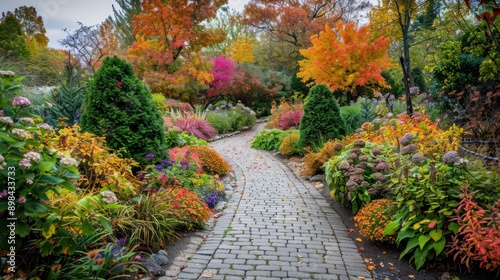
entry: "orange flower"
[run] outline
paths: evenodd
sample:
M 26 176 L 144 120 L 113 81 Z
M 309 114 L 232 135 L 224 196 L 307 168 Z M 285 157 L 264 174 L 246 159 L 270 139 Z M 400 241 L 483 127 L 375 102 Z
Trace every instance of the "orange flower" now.
M 89 252 L 88 251 L 88 256 L 90 259 L 94 259 L 98 256 L 99 252 L 99 250 L 93 250 Z
M 52 266 L 51 270 L 52 272 L 56 272 L 60 270 L 62 266 L 61 264 L 57 264 L 53 266 Z

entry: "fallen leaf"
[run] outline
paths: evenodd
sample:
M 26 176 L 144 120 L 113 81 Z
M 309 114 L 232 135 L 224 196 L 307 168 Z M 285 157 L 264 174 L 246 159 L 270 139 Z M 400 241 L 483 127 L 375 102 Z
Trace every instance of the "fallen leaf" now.
M 388 253 L 384 251 L 381 253 L 385 255 Z
M 367 279 L 363 276 L 358 276 L 358 280 L 364 280 Z
M 188 267 L 187 265 L 182 265 L 184 266 L 181 266 L 180 270 L 182 270 Z
M 213 278 L 213 275 L 211 274 L 202 274 L 201 277 L 204 278 Z
M 373 265 L 368 265 L 367 268 L 367 270 L 371 271 L 375 269 L 375 266 Z
M 365 251 L 365 248 L 364 247 L 360 247 L 359 250 L 360 251 Z
M 415 279 L 415 275 L 409 275 L 407 276 L 411 279 Z
M 382 262 L 380 262 L 379 266 L 381 267 L 385 267 L 384 263 Z
M 347 230 L 351 233 L 355 231 L 355 229 L 350 228 Z
M 363 242 L 364 241 L 360 238 L 356 238 L 355 240 L 359 242 Z

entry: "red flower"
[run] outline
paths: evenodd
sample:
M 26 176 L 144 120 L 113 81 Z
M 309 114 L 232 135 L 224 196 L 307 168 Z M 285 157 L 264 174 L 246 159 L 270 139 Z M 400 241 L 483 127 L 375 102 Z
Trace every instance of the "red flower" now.
M 120 81 L 119 80 L 116 84 L 119 89 L 123 88 L 122 87 L 122 82 Z
M 175 208 L 179 206 L 179 203 L 177 201 L 173 203 L 173 207 Z

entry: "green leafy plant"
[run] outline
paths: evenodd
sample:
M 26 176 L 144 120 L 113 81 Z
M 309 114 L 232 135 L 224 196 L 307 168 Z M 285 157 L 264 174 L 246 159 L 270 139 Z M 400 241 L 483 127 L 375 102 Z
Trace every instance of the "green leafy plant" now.
M 456 224 L 450 224 L 449 219 L 459 204 L 460 186 L 468 182 L 463 160 L 457 153 L 452 151 L 445 154 L 442 161 L 432 161 L 421 156 L 412 156 L 412 161 L 407 161 L 405 165 L 397 170 L 391 181 L 398 205 L 398 211 L 394 216 L 392 222 L 388 224 L 384 230 L 385 234 L 391 235 L 397 232 L 397 246 L 404 246 L 404 250 L 400 253 L 400 258 L 410 254 L 410 261 L 415 263 L 416 268 L 420 269 L 428 260 L 439 259 L 444 256 L 446 241 L 452 234 Z
M 73 183 L 78 179 L 79 175 L 77 168 L 78 163 L 75 159 L 65 155 L 58 156 L 57 150 L 48 149 L 46 144 L 53 141 L 54 131 L 50 124 L 36 124 L 35 119 L 40 118 L 27 112 L 31 104 L 27 98 L 17 96 L 10 102 L 4 96 L 18 86 L 13 83 L 4 83 L 0 97 L 0 104 L 7 104 L 0 113 L 0 181 L 2 185 L 0 195 L 1 236 L 6 240 L 10 232 L 6 226 L 7 217 L 16 218 L 16 250 L 19 250 L 27 239 L 32 239 L 31 233 L 39 236 L 39 231 L 34 231 L 35 225 L 46 221 L 51 211 L 44 203 L 49 200 L 47 192 L 51 191 L 57 194 L 62 188 L 73 192 L 77 191 Z M 0 250 L 7 250 L 8 243 L 4 242 L 0 246 Z
M 166 147 L 170 149 L 176 147 L 182 147 L 188 145 L 202 146 L 206 146 L 208 144 L 207 141 L 188 134 L 187 132 L 178 130 L 173 128 L 169 129 L 166 133 Z
M 338 104 L 332 93 L 325 84 L 319 84 L 312 87 L 304 104 L 304 113 L 301 119 L 299 128 L 300 132 L 300 138 L 299 145 L 301 148 L 310 147 L 314 145 L 318 145 L 321 141 L 326 142 L 327 140 L 340 138 L 345 135 L 345 124 L 341 117 Z
M 115 210 L 110 214 L 115 235 L 126 236 L 132 243 L 154 250 L 164 249 L 170 241 L 176 237 L 175 231 L 185 223 L 181 217 L 176 217 L 170 213 L 176 209 L 168 208 L 172 205 L 165 205 L 165 200 L 153 193 L 139 196 L 132 200 L 130 204 Z
M 147 269 L 136 260 L 137 254 L 131 246 L 126 244 L 123 238 L 118 240 L 115 244 L 107 244 L 105 247 L 87 252 L 80 252 L 73 262 L 57 263 L 50 268 L 48 275 L 46 279 L 51 280 L 60 280 L 97 279 L 101 280 L 108 279 L 124 279 L 124 277 L 131 277 L 140 272 L 147 273 Z
M 325 165 L 325 169 L 326 179 L 329 185 L 332 197 L 346 207 L 351 207 L 354 214 L 364 205 L 370 202 L 372 198 L 383 197 L 389 193 L 389 189 L 385 186 L 388 180 L 388 176 L 390 172 L 390 167 L 386 154 L 394 153 L 395 149 L 389 146 L 379 145 L 361 140 L 357 140 L 352 144 L 345 146 L 342 151 L 328 161 Z
M 264 130 L 254 137 L 251 143 L 251 147 L 256 149 L 270 151 L 277 151 L 279 148 L 284 138 L 285 137 L 293 133 L 298 133 L 298 130 L 290 130 L 284 131 L 277 129 L 272 129 L 270 130 Z
M 85 97 L 84 111 L 82 115 L 81 124 L 82 130 L 94 133 L 99 136 L 105 136 L 107 145 L 117 151 L 121 149 L 121 156 L 134 159 L 141 164 L 146 164 L 145 155 L 150 152 L 160 157 L 165 145 L 165 131 L 161 115 L 153 101 L 150 93 L 144 83 L 137 78 L 130 64 L 116 56 L 105 58 L 102 65 L 95 74 L 91 82 L 89 91 Z

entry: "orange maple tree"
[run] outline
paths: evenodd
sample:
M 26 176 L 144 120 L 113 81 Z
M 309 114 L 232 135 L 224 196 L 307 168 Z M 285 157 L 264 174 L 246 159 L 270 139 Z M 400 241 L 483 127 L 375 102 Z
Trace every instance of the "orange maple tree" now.
M 211 30 L 203 26 L 203 22 L 216 16 L 216 12 L 219 7 L 227 3 L 227 0 L 174 0 L 170 1 L 158 0 L 143 0 L 142 5 L 144 13 L 135 16 L 132 23 L 137 40 L 129 49 L 129 56 L 139 76 L 143 78 L 153 91 L 160 92 L 175 97 L 188 89 L 184 86 L 187 80 L 204 84 L 210 83 L 209 67 L 201 62 L 197 55 L 193 55 L 204 47 L 223 41 L 225 34 L 223 30 Z M 191 61 L 194 56 L 196 61 Z
M 381 71 L 392 66 L 392 62 L 388 54 L 389 39 L 382 36 L 377 38 L 372 38 L 368 25 L 356 29 L 353 23 L 345 23 L 338 21 L 335 29 L 325 26 L 325 30 L 316 35 L 311 36 L 312 47 L 300 50 L 301 55 L 306 59 L 299 61 L 300 70 L 296 75 L 304 81 L 312 80 L 316 83 L 326 83 L 332 91 L 339 89 L 349 92 L 353 97 L 357 97 L 357 90 L 361 87 L 366 87 L 376 90 L 388 86 L 381 75 Z

